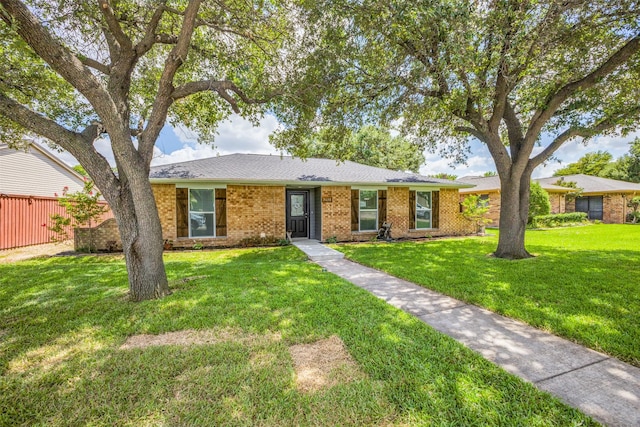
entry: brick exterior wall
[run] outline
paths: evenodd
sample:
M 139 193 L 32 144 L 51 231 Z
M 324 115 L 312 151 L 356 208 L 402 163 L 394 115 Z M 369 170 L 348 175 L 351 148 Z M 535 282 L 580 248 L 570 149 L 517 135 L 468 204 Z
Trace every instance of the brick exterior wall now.
M 268 238 L 282 239 L 286 238 L 285 225 L 286 194 L 284 186 L 264 186 L 228 185 L 226 193 L 227 236 L 212 238 L 176 238 L 176 232 L 175 219 L 173 223 L 173 246 L 177 248 L 191 248 L 197 243 L 207 247 L 229 247 L 241 245 L 244 239 L 251 239 L 260 238 L 262 232 Z M 173 195 L 173 209 L 175 213 L 175 189 Z M 163 231 L 166 226 L 163 222 Z M 165 196 L 169 196 L 168 191 Z
M 410 220 L 409 203 L 409 187 L 390 187 L 387 192 L 387 221 L 392 223 L 391 233 L 393 238 L 400 237 L 408 237 L 409 235 Z
M 565 205 L 565 194 L 563 193 L 548 192 L 550 201 L 551 209 L 551 214 L 565 213 L 566 206 Z
M 321 239 L 324 240 L 334 237 L 340 241 L 344 241 L 351 240 L 352 236 L 351 225 L 351 187 L 347 186 L 329 186 L 321 188 L 321 195 L 322 205 L 321 209 L 322 225 L 322 232 Z
M 246 238 L 259 237 L 263 232 L 267 236 L 273 236 L 277 238 L 285 238 L 286 234 L 285 225 L 286 201 L 285 186 L 242 186 L 228 185 L 227 190 L 227 218 L 228 240 L 234 243 Z
M 163 239 L 175 240 L 177 235 L 176 222 L 176 188 L 174 184 L 152 184 L 152 189 L 158 210 L 163 233 Z
M 445 235 L 460 235 L 476 233 L 475 225 L 464 217 L 460 211 L 459 193 L 457 189 L 440 189 L 440 226 L 438 231 L 430 234 L 434 236 Z
M 633 197 L 633 193 L 613 193 L 609 194 L 603 194 L 603 223 L 610 224 L 620 224 L 625 223 L 626 215 L 630 209 L 625 206 L 628 200 Z M 565 212 L 575 212 L 575 199 L 565 203 Z M 598 196 L 598 194 L 588 194 L 584 196 Z
M 488 200 L 489 210 L 485 216 L 492 222 L 488 222 L 487 226 L 492 227 L 499 227 L 499 222 L 500 216 L 501 204 L 500 191 L 490 191 L 492 192 L 477 193 L 477 196 L 488 195 Z M 460 194 L 459 200 L 462 203 L 466 196 L 471 195 L 476 193 L 466 193 L 464 194 Z
M 243 240 L 260 238 L 262 233 L 269 238 L 281 239 L 286 237 L 286 187 L 280 186 L 227 185 L 226 197 L 227 236 L 212 238 L 177 238 L 176 213 L 176 189 L 174 184 L 154 184 L 152 187 L 158 210 L 163 231 L 163 239 L 170 240 L 174 248 L 191 248 L 197 243 L 207 247 L 230 247 L 242 244 Z M 393 238 L 418 238 L 428 236 L 462 235 L 474 233 L 473 225 L 461 215 L 459 207 L 459 195 L 457 189 L 440 189 L 439 206 L 439 228 L 428 230 L 409 230 L 409 187 L 388 187 L 387 192 L 387 221 L 393 222 L 392 233 Z M 335 236 L 338 241 L 355 241 L 370 240 L 377 232 L 351 232 L 351 186 L 327 186 L 319 189 L 321 193 L 321 239 L 326 240 Z M 94 240 L 97 251 L 113 249 L 113 244 L 107 242 L 116 242 L 117 250 L 122 248 L 115 220 L 111 219 L 94 229 Z M 76 241 L 76 248 L 88 247 L 88 229 L 80 229 Z
M 76 228 L 74 231 L 74 250 L 79 251 L 84 251 L 91 248 L 91 251 L 118 251 L 122 250 L 122 245 L 117 224 L 115 218 L 111 218 L 106 220 L 96 227 L 90 228 Z
M 603 196 L 603 223 L 610 224 L 622 224 L 625 222 L 626 210 L 626 196 L 620 193 L 615 194 L 607 194 Z
M 391 234 L 393 238 L 421 238 L 428 235 L 433 237 L 442 236 L 471 234 L 475 232 L 473 224 L 464 218 L 460 212 L 458 189 L 441 189 L 439 199 L 439 227 L 427 230 L 410 230 L 409 207 L 409 187 L 388 187 L 387 192 L 387 221 L 392 223 Z M 324 187 L 323 192 L 323 197 L 332 197 L 332 203 L 323 203 L 323 230 L 322 239 L 326 239 L 335 235 L 339 241 L 367 241 L 378 234 L 374 232 L 352 232 L 350 227 L 351 213 L 350 209 L 351 197 L 350 187 Z M 332 196 L 324 191 L 330 189 Z M 339 194 L 337 205 L 335 194 Z M 333 232 L 327 235 L 327 231 Z

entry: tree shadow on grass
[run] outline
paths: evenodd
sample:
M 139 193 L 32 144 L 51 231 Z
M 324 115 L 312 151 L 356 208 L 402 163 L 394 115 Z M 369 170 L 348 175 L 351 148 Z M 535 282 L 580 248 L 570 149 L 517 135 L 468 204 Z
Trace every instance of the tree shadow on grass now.
M 499 259 L 488 256 L 494 245 L 477 240 L 465 240 L 416 243 L 404 243 L 393 248 L 378 245 L 345 247 L 345 251 L 350 258 L 429 288 L 508 316 L 520 319 L 534 326 L 549 330 L 600 351 L 604 351 L 640 367 L 640 297 L 637 286 L 637 278 L 640 273 L 637 251 L 621 250 L 596 251 L 555 248 L 531 245 L 528 249 L 537 256 L 530 259 L 514 261 Z
M 200 423 L 289 425 L 322 424 L 346 425 L 410 423 L 480 424 L 531 424 L 541 420 L 553 426 L 585 420 L 579 413 L 547 397 L 412 317 L 304 260 L 295 249 L 268 252 L 248 251 L 233 255 L 189 254 L 167 257 L 169 279 L 175 282 L 174 294 L 163 299 L 134 304 L 126 301 L 126 275 L 121 261 L 98 262 L 61 260 L 29 264 L 31 275 L 24 274 L 24 265 L 2 267 L 0 316 L 7 332 L 0 338 L 2 365 L 0 408 L 0 424 L 40 423 L 54 425 L 105 423 L 196 424 Z M 310 395 L 296 392 L 287 345 L 318 340 L 333 335 L 340 336 L 367 378 Z M 118 350 L 129 334 L 230 327 L 250 333 L 280 332 L 283 340 L 260 345 L 240 341 L 188 347 L 166 346 L 132 350 Z M 178 281 L 186 277 L 197 277 L 189 281 Z

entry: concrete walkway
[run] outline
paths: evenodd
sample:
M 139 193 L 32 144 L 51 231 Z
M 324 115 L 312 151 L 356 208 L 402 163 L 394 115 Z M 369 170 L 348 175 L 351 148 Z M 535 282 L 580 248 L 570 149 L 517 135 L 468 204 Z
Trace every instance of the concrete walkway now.
M 440 331 L 452 337 L 506 370 L 532 383 L 608 426 L 640 427 L 640 369 L 624 363 L 618 360 L 516 321 L 424 288 L 381 272 L 344 259 L 344 255 L 315 241 L 306 240 L 293 243 L 308 255 L 310 259 L 329 271 L 367 290 L 390 304 L 411 314 Z

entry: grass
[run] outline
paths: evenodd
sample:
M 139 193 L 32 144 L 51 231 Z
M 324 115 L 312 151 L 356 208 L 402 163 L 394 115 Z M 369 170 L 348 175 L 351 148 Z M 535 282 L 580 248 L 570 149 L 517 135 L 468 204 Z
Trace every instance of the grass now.
M 337 247 L 351 259 L 462 300 L 523 321 L 532 325 L 617 357 L 636 366 L 640 366 L 640 237 L 640 227 L 628 225 L 594 225 L 582 227 L 526 231 L 526 246 L 536 257 L 531 259 L 510 261 L 487 256 L 497 247 L 497 236 L 389 244 L 344 245 Z
M 0 266 L 0 425 L 379 425 L 595 425 L 589 418 L 495 366 L 425 324 L 310 263 L 293 247 L 283 248 L 166 254 L 166 266 L 175 293 L 161 300 L 133 304 L 126 299 L 126 274 L 121 256 L 90 256 L 41 259 Z M 294 370 L 288 346 L 312 341 L 338 335 L 364 374 L 354 380 L 312 394 L 296 390 Z M 239 339 L 206 345 L 149 347 L 141 349 L 120 350 L 127 337 L 138 334 L 157 334 L 188 329 L 233 331 Z M 281 339 L 256 339 L 261 336 Z

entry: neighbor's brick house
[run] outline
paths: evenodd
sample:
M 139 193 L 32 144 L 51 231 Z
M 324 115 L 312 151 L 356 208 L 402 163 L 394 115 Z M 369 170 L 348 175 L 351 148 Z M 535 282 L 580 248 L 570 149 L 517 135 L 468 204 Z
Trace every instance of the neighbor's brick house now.
M 589 219 L 600 220 L 604 223 L 623 223 L 629 220 L 628 215 L 631 210 L 626 204 L 633 198 L 640 195 L 640 184 L 581 174 L 575 174 L 559 177 L 544 178 L 537 180 L 542 184 L 550 182 L 554 183 L 559 180 L 575 183 L 577 187 L 581 189 L 581 196 L 567 201 L 565 212 L 586 212 Z
M 634 197 L 640 195 L 640 184 L 580 174 L 558 177 L 552 177 L 535 179 L 549 194 L 551 209 L 551 213 L 580 212 L 586 212 L 590 220 L 600 220 L 604 223 L 616 223 L 620 224 L 628 221 L 628 215 L 630 210 L 627 206 L 628 201 Z M 475 186 L 471 188 L 460 188 L 460 198 L 461 202 L 468 194 L 476 194 L 489 200 L 490 209 L 487 217 L 491 220 L 490 226 L 498 226 L 500 213 L 500 185 L 499 176 L 491 177 L 463 177 L 458 180 Z M 567 194 L 574 192 L 574 189 L 556 185 L 559 180 L 567 182 L 573 182 L 581 191 L 581 197 L 573 198 Z
M 471 234 L 474 230 L 472 224 L 460 214 L 459 189 L 470 185 L 454 181 L 435 179 L 416 174 L 399 172 L 348 162 L 338 163 L 334 160 L 316 159 L 301 160 L 289 157 L 240 154 L 231 155 L 160 166 L 151 168 L 150 178 L 159 213 L 164 239 L 172 241 L 174 247 L 191 247 L 197 243 L 207 246 L 235 246 L 252 239 L 285 239 L 288 233 L 292 238 L 309 238 L 323 241 L 334 238 L 339 241 L 370 240 L 385 221 L 392 223 L 392 237 L 397 238 Z M 110 234 L 109 241 L 117 238 L 115 222 L 102 225 L 104 235 Z
M 483 177 L 481 176 L 470 176 L 461 178 L 458 180 L 474 186 L 471 188 L 460 188 L 460 202 L 468 195 L 473 194 L 478 195 L 482 198 L 488 200 L 489 210 L 487 217 L 490 221 L 488 225 L 496 228 L 499 224 L 501 204 L 500 191 L 500 181 L 498 176 Z M 565 195 L 573 190 L 546 182 L 540 182 L 542 188 L 546 190 L 549 196 L 551 207 L 551 213 L 565 213 Z

